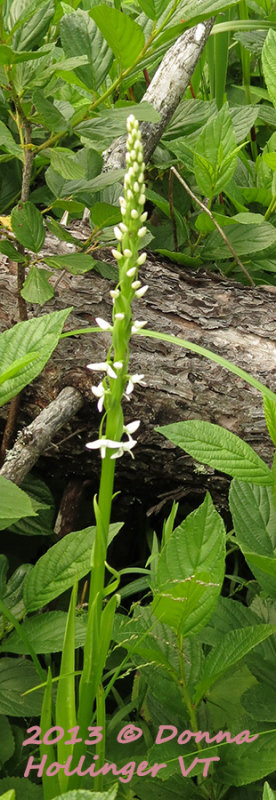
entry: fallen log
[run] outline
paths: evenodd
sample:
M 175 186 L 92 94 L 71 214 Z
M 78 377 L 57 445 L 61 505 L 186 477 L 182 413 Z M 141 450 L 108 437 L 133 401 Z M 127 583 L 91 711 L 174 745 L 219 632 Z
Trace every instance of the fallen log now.
M 128 487 L 136 496 L 143 495 L 149 504 L 159 495 L 179 496 L 203 493 L 210 487 L 215 500 L 220 500 L 226 488 L 225 478 L 209 468 L 202 472 L 184 452 L 174 446 L 154 431 L 154 427 L 185 419 L 198 418 L 222 425 L 246 440 L 271 465 L 273 450 L 265 425 L 261 394 L 242 380 L 211 361 L 175 345 L 135 335 L 131 341 L 130 371 L 144 374 L 146 387 L 137 387 L 130 402 L 125 404 L 126 421 L 136 418 L 142 420 L 134 461 L 125 456 L 117 461 L 117 488 Z M 275 391 L 276 387 L 276 341 L 275 298 L 272 288 L 246 288 L 205 271 L 193 273 L 149 254 L 141 271 L 141 279 L 150 286 L 147 295 L 134 307 L 134 317 L 147 319 L 147 328 L 188 339 L 223 356 L 248 372 Z M 67 422 L 37 463 L 45 474 L 55 475 L 62 470 L 65 482 L 75 475 L 83 481 L 91 479 L 97 489 L 100 462 L 98 454 L 87 450 L 84 444 L 98 437 L 99 415 L 90 384 L 100 379 L 85 367 L 90 361 L 104 361 L 110 338 L 108 333 L 78 335 L 61 341 L 40 377 L 24 390 L 18 421 L 18 428 L 26 427 L 65 387 L 73 387 L 81 393 L 84 403 L 78 413 Z M 72 330 L 95 325 L 96 316 L 111 320 L 110 282 L 93 272 L 81 276 L 63 275 L 53 300 L 48 302 L 42 313 L 74 306 L 65 329 Z M 4 330 L 13 323 L 16 300 L 16 280 L 7 267 L 1 276 L 0 330 Z M 43 249 L 53 252 L 51 236 Z M 1 410 L 1 424 L 3 428 L 7 409 Z M 30 316 L 34 309 L 30 306 Z

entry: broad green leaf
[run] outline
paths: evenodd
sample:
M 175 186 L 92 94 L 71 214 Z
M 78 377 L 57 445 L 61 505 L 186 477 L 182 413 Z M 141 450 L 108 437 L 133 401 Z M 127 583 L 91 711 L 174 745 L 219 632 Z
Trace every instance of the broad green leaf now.
M 21 624 L 22 632 L 31 641 L 34 652 L 38 654 L 61 652 L 63 645 L 67 614 L 63 611 L 50 611 L 43 614 L 35 615 L 25 618 Z M 0 647 L 1 652 L 11 653 L 23 655 L 29 655 L 28 648 L 26 642 L 19 636 L 18 632 L 14 630 L 10 635 L 3 640 Z M 84 646 L 87 626 L 84 618 L 77 616 L 75 622 L 76 627 L 74 647 L 76 648 Z
M 276 561 L 275 557 L 276 537 L 276 513 L 272 489 L 268 486 L 257 486 L 234 480 L 230 486 L 229 503 L 238 544 L 257 580 L 265 591 L 275 598 L 276 594 Z
M 52 168 L 66 180 L 78 180 L 84 178 L 84 170 L 82 166 L 76 162 L 74 153 L 66 148 L 57 147 L 53 149 L 45 149 L 44 153 L 50 160 Z
M 225 230 L 227 238 L 234 249 L 237 255 L 241 256 L 257 252 L 261 252 L 272 245 L 276 245 L 276 229 L 271 223 L 265 222 L 263 224 L 247 226 L 246 235 L 242 224 L 232 225 Z M 209 258 L 222 259 L 229 258 L 229 249 L 218 232 L 213 232 L 208 237 L 202 249 L 201 253 L 202 257 Z
M 276 153 L 269 152 L 263 154 L 263 158 L 270 168 L 271 169 L 274 171 L 276 170 Z
M 265 417 L 268 430 L 273 443 L 276 448 L 276 401 L 274 402 L 269 397 L 264 397 L 263 400 Z
M 6 255 L 12 260 L 19 263 L 23 262 L 25 259 L 23 255 L 18 252 L 11 242 L 7 239 L 8 240 L 4 240 L 0 241 L 0 252 Z
M 114 225 L 121 221 L 121 213 L 119 208 L 108 203 L 102 202 L 96 202 L 93 206 L 91 212 L 91 218 L 94 224 L 95 225 L 100 228 L 103 228 L 109 225 Z
M 241 143 L 249 134 L 251 129 L 256 121 L 258 115 L 259 109 L 258 105 L 250 105 L 248 106 L 239 106 L 233 107 L 229 109 L 236 136 L 237 144 Z
M 64 226 L 60 224 L 53 218 L 47 217 L 46 220 L 47 227 L 53 235 L 58 237 L 61 241 L 65 241 L 79 246 L 79 240 L 74 237 L 69 233 Z
M 36 516 L 36 512 L 34 510 L 30 499 L 24 491 L 15 485 L 12 481 L 8 480 L 2 476 L 0 476 L 0 529 L 2 530 L 6 528 L 14 522 L 23 517 Z
M 15 795 L 15 791 L 12 789 L 8 791 L 1 795 L 0 800 L 16 800 Z
M 49 536 L 53 535 L 53 529 L 56 512 L 55 511 L 55 502 L 52 493 L 46 484 L 36 476 L 30 473 L 25 477 L 20 488 L 27 492 L 32 501 L 35 511 L 37 511 L 37 516 L 34 518 L 24 518 L 10 527 L 11 531 L 19 535 L 30 536 L 38 535 L 43 536 Z
M 218 645 L 212 649 L 205 659 L 200 679 L 196 687 L 195 693 L 194 702 L 198 703 L 206 693 L 211 686 L 231 667 L 237 663 L 255 647 L 261 642 L 276 632 L 276 625 L 267 624 L 259 624 L 255 626 L 244 627 L 241 629 L 233 631 L 228 631 L 223 637 Z
M 39 679 L 37 673 L 32 663 L 24 658 L 16 658 L 2 657 L 0 663 L 0 713 L 15 717 L 38 716 L 40 712 L 43 693 L 41 688 L 29 695 L 23 696 L 24 692 L 39 684 Z
M 150 19 L 154 20 L 158 20 L 163 13 L 166 9 L 168 4 L 166 0 L 138 0 L 140 6 L 144 12 Z
M 202 19 L 204 20 L 212 15 L 216 14 L 220 11 L 230 7 L 236 5 L 235 0 L 212 0 L 210 3 L 210 0 L 201 0 L 200 4 L 199 6 L 195 5 L 194 0 L 186 0 L 183 8 L 183 12 L 185 19 L 190 21 L 193 20 L 198 21 Z
M 112 787 L 107 791 L 102 792 L 85 790 L 80 790 L 66 791 L 66 793 L 59 794 L 57 797 L 53 798 L 53 800 L 116 800 L 116 797 L 118 789 L 118 785 Z
M 20 203 L 12 209 L 11 216 L 12 229 L 20 244 L 32 251 L 38 253 L 44 243 L 45 235 L 43 224 L 43 218 L 40 212 L 32 202 L 28 201 L 23 203 Z
M 55 7 L 54 0 L 37 0 L 37 2 L 28 2 L 28 0 L 23 0 L 22 3 L 13 2 L 11 11 L 16 7 L 22 11 L 19 15 L 15 25 L 13 25 L 14 32 L 12 38 L 12 47 L 17 51 L 29 49 L 33 49 L 43 43 L 43 38 L 47 31 L 51 20 L 55 11 Z
M 67 308 L 62 311 L 52 313 L 18 323 L 8 330 L 0 334 L 0 376 L 13 366 L 15 360 L 36 353 L 37 357 L 31 363 L 24 366 L 16 376 L 9 379 L 0 387 L 0 407 L 7 402 L 40 374 L 58 343 L 63 326 L 71 310 Z
M 122 69 L 126 69 L 134 63 L 143 49 L 145 43 L 144 36 L 142 29 L 131 17 L 114 8 L 102 4 L 98 6 L 94 6 L 90 12 L 90 16 L 94 19 L 104 38 L 118 60 Z
M 260 485 L 272 485 L 272 474 L 268 467 L 250 446 L 233 433 L 217 425 L 201 420 L 189 420 L 156 428 L 155 430 L 185 451 L 200 463 L 206 464 L 220 471 L 244 481 L 250 481 Z
M 87 272 L 94 268 L 96 261 L 92 256 L 87 255 L 79 253 L 81 254 L 70 254 L 62 256 L 45 257 L 44 260 L 47 265 L 53 268 L 58 269 L 65 269 L 72 274 L 82 274 Z
M 263 48 L 262 53 L 262 62 L 263 72 L 268 91 L 269 97 L 275 108 L 276 106 L 276 31 L 271 28 L 268 32 Z
M 175 628 L 184 635 L 195 633 L 204 626 L 213 611 L 219 595 L 224 575 L 225 545 L 225 532 L 222 519 L 216 511 L 208 494 L 200 507 L 189 515 L 180 526 L 174 530 L 161 552 L 158 562 L 153 590 L 154 596 L 152 607 L 153 612 L 160 621 Z
M 44 127 L 48 130 L 55 132 L 65 131 L 67 128 L 67 124 L 66 120 L 61 113 L 49 99 L 45 97 L 43 90 L 36 89 L 33 93 L 33 102 L 38 112 Z
M 36 563 L 32 571 L 24 583 L 24 600 L 26 608 L 29 612 L 34 611 L 46 605 L 73 585 L 75 579 L 81 580 L 91 569 L 91 553 L 95 538 L 96 527 L 92 526 L 80 531 L 70 533 L 50 548 Z M 109 543 L 121 528 L 121 522 L 110 526 L 109 535 Z
M 4 146 L 7 152 L 8 153 L 20 160 L 23 161 L 23 156 L 21 147 L 16 143 L 10 131 L 2 121 L 0 121 L 0 147 Z
M 5 800 L 20 800 L 40 800 L 44 800 L 42 793 L 42 787 L 28 779 L 23 777 L 7 777 L 0 780 L 0 791 L 5 791 Z M 11 798 L 9 797 L 10 791 L 12 794 Z M 6 793 L 8 793 L 8 798 L 6 798 Z
M 12 756 L 14 752 L 15 747 L 15 743 L 10 724 L 6 716 L 0 715 L 0 730 L 1 752 L 1 761 L 4 765 Z
M 267 781 L 266 783 L 265 781 L 263 794 L 262 799 L 263 800 L 275 800 L 276 796 L 276 794 L 270 787 Z
M 0 64 L 9 65 L 27 61 L 36 60 L 42 58 L 48 50 L 40 51 L 23 51 L 19 52 L 15 51 L 9 46 L 6 44 L 0 44 Z M 51 53 L 51 48 L 49 48 L 48 52 Z
M 256 740 L 241 746 L 227 745 L 220 748 L 220 761 L 216 766 L 216 779 L 225 785 L 234 786 L 244 786 L 250 783 L 250 789 L 254 782 L 274 772 L 276 767 L 276 733 L 268 731 L 271 726 L 264 724 L 258 726 L 261 734 Z M 258 729 L 255 725 L 251 735 L 258 733 Z M 233 788 L 231 788 L 231 795 L 232 797 Z
M 82 66 L 76 67 L 75 72 L 84 85 L 95 91 L 99 88 L 105 79 L 111 65 L 113 58 L 113 54 L 104 38 L 96 23 L 87 12 L 77 8 L 76 12 L 64 16 L 61 22 L 61 38 L 62 46 L 66 55 L 68 58 L 86 54 L 88 63 Z
M 164 214 L 166 216 L 171 219 L 170 205 L 168 201 L 156 192 L 150 189 L 146 189 L 146 198 L 160 209 Z M 188 233 L 187 226 L 184 218 L 182 214 L 173 206 L 173 211 L 174 217 L 178 230 L 184 235 L 184 239 L 187 239 Z
M 235 154 L 236 142 L 235 130 L 227 104 L 224 104 L 220 111 L 205 125 L 196 142 L 196 150 L 194 156 L 194 167 L 196 180 L 201 192 L 209 198 L 221 192 L 227 185 L 233 176 L 236 168 L 237 158 Z
M 54 296 L 54 288 L 49 283 L 49 278 L 51 274 L 47 270 L 33 266 L 30 270 L 24 283 L 21 293 L 22 297 L 29 303 L 36 303 L 42 306 L 43 305 Z
M 11 611 L 13 616 L 19 621 L 25 616 L 25 608 L 23 600 L 23 587 L 26 576 L 32 569 L 32 565 L 28 564 L 21 564 L 14 572 L 9 579 L 1 593 L 1 598 L 6 608 Z M 0 622 L 1 638 L 6 635 L 15 628 L 10 619 L 8 619 L 6 615 L 0 615 Z
M 275 722 L 276 716 L 276 690 L 264 683 L 259 683 L 250 687 L 242 696 L 242 704 L 245 709 L 253 719 L 261 721 Z

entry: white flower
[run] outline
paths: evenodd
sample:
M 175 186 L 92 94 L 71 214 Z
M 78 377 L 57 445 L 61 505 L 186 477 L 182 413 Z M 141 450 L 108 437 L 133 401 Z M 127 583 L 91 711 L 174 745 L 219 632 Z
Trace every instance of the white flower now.
M 148 285 L 145 285 L 140 288 L 139 287 L 135 293 L 135 296 L 138 298 L 140 298 L 144 296 L 148 289 L 149 288 Z
M 123 427 L 123 431 L 130 435 L 136 431 L 140 425 L 140 420 L 135 420 Z
M 130 200 L 134 199 L 133 198 L 133 194 L 131 190 L 129 188 L 127 191 L 127 198 Z
M 132 458 L 134 458 L 134 457 L 131 451 L 134 446 L 136 445 L 137 441 L 131 438 L 126 442 L 121 442 L 120 445 L 119 449 L 113 454 L 112 454 L 110 458 L 113 459 L 121 457 L 124 453 L 125 452 L 129 452 Z
M 93 386 L 92 385 L 91 390 L 94 395 L 99 398 L 98 400 L 97 407 L 99 412 L 101 413 L 103 409 L 104 403 L 104 399 L 106 391 L 104 387 L 102 382 L 97 386 Z
M 129 377 L 129 380 L 125 390 L 126 397 L 127 396 L 133 392 L 134 386 L 137 382 L 138 384 L 146 386 L 146 385 L 143 380 L 144 376 L 144 374 L 133 374 L 135 375 Z
M 145 226 L 144 226 L 140 228 L 137 233 L 138 237 L 141 238 L 145 236 L 147 230 Z
M 97 317 L 95 320 L 97 324 L 101 329 L 106 331 L 108 330 L 112 330 L 112 326 L 105 320 L 101 318 Z
M 121 442 L 114 441 L 103 437 L 102 438 L 97 440 L 93 442 L 87 443 L 86 446 L 89 449 L 100 449 L 101 457 L 101 458 L 105 458 L 106 454 L 106 449 L 117 449 L 121 447 Z
M 106 371 L 108 376 L 114 379 L 117 379 L 117 375 L 116 373 L 113 369 L 111 365 L 107 364 L 107 366 Z
M 95 362 L 87 365 L 87 368 L 92 370 L 95 371 L 106 371 L 107 366 L 107 362 Z
M 139 217 L 139 213 L 137 209 L 132 209 L 131 212 L 131 216 L 133 219 L 137 219 Z
M 136 273 L 136 267 L 132 267 L 127 270 L 126 275 L 129 277 L 133 277 Z
M 118 226 L 115 226 L 114 229 L 114 234 L 118 241 L 121 241 L 123 237 L 123 233 L 122 232 Z
M 136 290 L 140 288 L 141 286 L 141 281 L 137 280 L 133 282 L 132 281 L 131 288 L 134 290 Z
M 145 194 L 142 194 L 140 195 L 138 200 L 140 205 L 144 205 L 146 199 Z
M 119 320 L 123 320 L 125 318 L 125 314 L 123 312 L 119 312 L 115 314 L 115 319 Z
M 140 254 L 137 260 L 138 267 L 144 264 L 146 260 L 147 256 L 148 255 L 144 252 Z M 143 221 L 145 220 L 140 220 Z
M 144 320 L 135 320 L 133 323 L 131 330 L 132 335 L 133 334 L 135 334 L 148 323 Z
M 147 218 L 148 214 L 147 216 L 147 212 L 143 212 L 145 213 L 141 214 L 140 219 L 141 222 L 145 222 Z
M 136 180 L 133 186 L 134 191 L 137 193 L 140 191 L 139 183 Z
M 123 367 L 123 361 L 117 361 L 115 362 L 114 362 L 113 366 L 117 369 L 122 369 Z
M 117 299 L 119 297 L 120 293 L 120 292 L 119 288 L 118 288 L 114 290 L 110 290 L 110 295 L 113 300 Z
M 120 230 L 124 233 L 127 233 L 128 229 L 126 224 L 122 222 L 120 222 L 119 226 Z
M 132 252 L 129 248 L 125 248 L 123 251 L 123 255 L 127 258 L 131 258 L 132 254 Z
M 119 251 L 116 249 L 112 249 L 111 252 L 114 258 L 118 260 L 120 260 L 123 256 L 123 254 Z

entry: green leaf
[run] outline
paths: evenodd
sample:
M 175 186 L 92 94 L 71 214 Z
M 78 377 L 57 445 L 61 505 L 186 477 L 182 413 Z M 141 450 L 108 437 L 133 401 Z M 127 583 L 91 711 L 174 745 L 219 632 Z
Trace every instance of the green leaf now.
M 79 240 L 70 234 L 63 225 L 59 224 L 55 219 L 48 217 L 47 216 L 46 221 L 47 227 L 53 235 L 58 237 L 61 241 L 65 241 L 79 246 Z
M 6 792 L 4 796 L 5 800 L 14 800 L 16 794 L 16 800 L 20 799 L 21 800 L 44 800 L 42 793 L 42 787 L 25 778 L 15 777 L 7 777 L 0 780 L 0 791 L 4 791 Z M 6 798 L 6 793 L 8 793 L 8 798 Z M 10 798 L 10 793 L 12 793 Z
M 216 766 L 216 779 L 225 785 L 233 786 L 242 786 L 250 784 L 250 789 L 254 782 L 274 772 L 276 767 L 276 733 L 266 730 L 265 724 L 263 724 L 260 731 L 261 735 L 256 740 L 251 742 L 247 745 L 238 746 L 228 745 L 220 748 L 220 761 Z M 255 727 L 254 732 L 258 732 Z M 231 787 L 231 797 L 233 790 Z
M 29 2 L 29 0 L 24 0 L 20 3 L 13 1 L 10 12 L 14 13 L 14 9 L 18 9 L 19 13 L 16 22 L 13 26 L 12 47 L 17 51 L 29 49 L 33 49 L 43 43 L 43 38 L 47 31 L 51 20 L 55 11 L 55 7 L 54 0 L 48 0 L 48 3 L 43 0 L 36 0 L 36 2 Z
M 274 793 L 267 782 L 265 782 L 264 786 L 263 797 L 262 795 L 262 800 L 275 800 L 276 796 L 275 791 Z
M 195 693 L 194 702 L 198 703 L 203 697 L 211 686 L 231 667 L 237 663 L 248 653 L 261 642 L 276 632 L 276 626 L 269 624 L 259 624 L 255 626 L 243 627 L 241 630 L 229 631 L 225 634 L 220 642 L 207 656 L 204 663 L 200 679 L 196 687 Z
M 12 756 L 14 752 L 15 746 L 14 738 L 12 732 L 10 724 L 6 716 L 0 715 L 0 730 L 1 752 L 1 761 L 4 765 Z
M 16 376 L 9 379 L 0 387 L 0 407 L 7 402 L 40 374 L 58 343 L 63 326 L 71 310 L 67 308 L 62 311 L 52 313 L 18 323 L 8 330 L 0 334 L 0 376 L 14 365 L 15 360 L 32 354 L 32 362 L 22 367 L 20 371 Z M 36 355 L 35 361 L 33 355 Z
M 33 93 L 33 102 L 38 112 L 44 127 L 48 130 L 55 132 L 65 131 L 67 128 L 67 122 L 61 113 L 49 99 L 45 97 L 43 91 L 39 89 L 35 89 Z
M 1 795 L 0 800 L 16 800 L 15 796 L 15 792 L 12 788 L 12 790 L 10 790 L 4 794 Z
M 276 401 L 274 402 L 269 397 L 264 397 L 263 400 L 266 423 L 269 433 L 273 443 L 276 448 Z
M 100 228 L 103 228 L 110 225 L 115 225 L 121 221 L 121 213 L 119 208 L 108 203 L 102 202 L 96 202 L 93 206 L 91 212 L 91 218 L 94 224 L 95 225 Z
M 85 790 L 75 790 L 60 794 L 52 800 L 116 800 L 116 797 L 118 789 L 118 785 L 112 787 L 107 791 L 102 792 Z
M 242 704 L 245 709 L 253 719 L 261 721 L 275 722 L 276 716 L 276 690 L 264 683 L 259 683 L 250 687 L 242 696 Z
M 14 522 L 23 517 L 36 516 L 36 513 L 33 509 L 31 501 L 27 494 L 14 484 L 12 481 L 8 480 L 2 476 L 0 476 L 0 529 L 2 530 L 6 528 Z
M 53 535 L 53 527 L 56 514 L 55 511 L 55 502 L 52 493 L 45 483 L 32 473 L 28 473 L 25 477 L 20 488 L 27 492 L 38 515 L 34 518 L 25 518 L 15 524 L 10 528 L 13 533 L 26 536 L 35 536 L 33 535 L 48 536 Z
M 8 153 L 20 160 L 23 161 L 23 156 L 21 147 L 15 142 L 13 137 L 10 131 L 2 121 L 0 121 L 0 147 L 4 147 Z
M 166 9 L 168 4 L 166 0 L 138 0 L 140 6 L 144 12 L 147 16 L 149 18 L 153 20 L 158 20 L 163 13 Z
M 48 667 L 47 682 L 45 687 L 41 712 L 40 721 L 40 726 L 42 735 L 52 727 L 53 716 L 52 718 L 53 706 L 53 685 L 51 669 L 52 668 Z M 52 796 L 57 792 L 59 793 L 59 784 L 58 775 L 51 776 L 52 778 L 51 782 L 48 781 L 48 777 L 43 770 L 42 780 L 43 790 L 43 800 L 51 800 Z M 45 754 L 52 764 L 56 757 L 56 750 L 55 745 L 52 744 L 44 745 L 43 736 L 40 740 L 39 751 L 41 760 Z
M 262 53 L 262 62 L 263 72 L 268 91 L 269 97 L 275 108 L 276 106 L 276 31 L 270 28 L 267 35 L 263 48 Z
M 275 572 L 276 568 L 275 550 L 276 544 L 276 512 L 274 504 L 273 490 L 268 486 L 258 486 L 247 484 L 234 480 L 230 486 L 229 503 L 238 544 L 257 580 L 265 591 L 275 598 L 276 592 Z
M 66 180 L 78 180 L 83 178 L 85 173 L 82 165 L 76 162 L 74 153 L 66 148 L 57 147 L 53 149 L 45 149 L 44 153 L 50 160 L 52 168 Z
M 28 564 L 21 564 L 11 576 L 1 592 L 1 598 L 5 606 L 17 620 L 21 620 L 24 616 L 25 612 L 25 608 L 23 600 L 23 587 L 26 576 L 32 569 L 32 565 Z M 15 628 L 11 621 L 7 619 L 7 616 L 1 614 L 0 622 L 2 637 Z
M 56 702 L 56 724 L 61 726 L 64 730 L 68 731 L 76 726 L 76 704 L 75 669 L 75 651 L 74 647 L 75 639 L 75 611 L 77 600 L 78 584 L 75 580 L 71 595 L 70 603 L 66 623 L 59 675 L 60 679 L 58 683 Z M 74 744 L 67 745 L 63 737 L 57 744 L 57 760 L 61 763 L 66 763 L 67 754 L 73 756 Z M 64 773 L 59 776 L 60 790 L 66 789 L 68 784 L 68 777 Z
M 264 153 L 263 156 L 264 161 L 267 163 L 271 170 L 272 169 L 274 172 L 276 169 L 276 153 L 268 152 L 270 153 Z
M 34 652 L 37 654 L 61 652 L 63 645 L 67 615 L 65 611 L 52 611 L 26 618 L 21 624 L 22 633 L 31 641 Z M 0 647 L 0 652 L 12 653 L 23 655 L 29 655 L 28 647 L 25 640 L 20 637 L 17 631 L 13 631 L 9 636 L 4 639 Z M 87 627 L 85 620 L 81 617 L 76 617 L 76 627 L 74 645 L 75 649 L 84 645 Z
M 22 297 L 29 303 L 36 303 L 42 306 L 43 305 L 54 296 L 54 288 L 49 283 L 50 274 L 47 270 L 33 266 L 30 270 L 24 283 L 21 292 Z
M 94 19 L 104 38 L 118 60 L 122 69 L 126 69 L 134 63 L 143 49 L 145 42 L 144 35 L 141 27 L 129 16 L 116 9 L 103 4 L 98 6 L 93 7 L 89 15 Z
M 16 249 L 8 239 L 0 241 L 0 252 L 6 255 L 10 259 L 14 261 L 19 263 L 24 262 L 25 259 L 23 255 L 19 253 Z
M 11 218 L 12 229 L 17 239 L 21 245 L 34 252 L 38 253 L 44 243 L 45 235 L 43 224 L 43 219 L 42 215 L 35 205 L 29 201 L 20 203 L 12 209 Z
M 242 224 L 228 226 L 225 232 L 227 238 L 234 249 L 236 254 L 240 256 L 262 251 L 271 246 L 276 244 L 276 229 L 271 223 L 265 222 L 263 224 L 247 226 L 246 235 Z M 229 248 L 223 240 L 218 232 L 213 232 L 208 237 L 202 249 L 201 253 L 202 257 L 220 259 L 229 258 Z
M 154 596 L 152 607 L 153 612 L 160 621 L 175 628 L 184 635 L 195 633 L 204 626 L 214 609 L 220 592 L 224 574 L 225 544 L 225 532 L 222 519 L 216 511 L 208 494 L 200 507 L 189 515 L 180 526 L 173 531 L 162 551 L 158 560 L 155 580 L 153 588 Z
M 23 51 L 19 52 L 15 51 L 9 46 L 6 44 L 0 44 L 0 64 L 9 65 L 27 61 L 36 60 L 43 57 L 47 52 L 51 53 L 51 48 L 47 51 L 48 50 L 38 51 Z
M 189 420 L 184 422 L 173 423 L 173 424 L 155 428 L 155 430 L 185 451 L 200 463 L 206 464 L 220 471 L 244 481 L 251 481 L 259 485 L 272 485 L 272 474 L 268 467 L 250 446 L 233 433 L 217 425 L 201 420 Z
M 256 120 L 258 116 L 259 110 L 259 106 L 249 105 L 245 106 L 240 106 L 229 108 L 236 136 L 237 145 L 238 144 L 244 141 L 245 137 L 247 137 Z
M 210 198 L 224 190 L 231 179 L 235 171 L 237 163 L 237 157 L 235 153 L 236 143 L 235 131 L 227 103 L 225 103 L 217 115 L 205 125 L 196 142 L 196 151 L 194 155 L 194 168 L 196 180 L 200 189 L 201 193 Z
M 105 79 L 111 65 L 113 58 L 113 54 L 95 22 L 87 12 L 77 8 L 76 12 L 64 16 L 62 20 L 60 29 L 62 46 L 67 57 L 73 57 L 86 54 L 88 63 L 75 69 L 76 74 L 85 86 L 92 90 L 97 91 Z
M 34 611 L 46 605 L 73 585 L 75 579 L 81 580 L 91 569 L 91 553 L 95 538 L 96 527 L 92 526 L 80 531 L 70 533 L 50 548 L 36 563 L 32 571 L 24 583 L 24 601 L 27 611 Z M 122 524 L 117 523 L 109 527 L 109 543 L 119 531 Z
M 72 274 L 82 274 L 87 272 L 94 268 L 95 264 L 97 263 L 95 259 L 91 256 L 83 254 L 68 254 L 70 255 L 47 257 L 44 258 L 45 263 L 49 266 L 56 269 L 65 269 Z
M 43 694 L 42 690 L 38 690 L 29 695 L 23 696 L 24 692 L 38 684 L 39 680 L 37 673 L 32 663 L 23 657 L 18 659 L 3 657 L 0 663 L 0 713 L 15 717 L 38 716 L 40 712 Z

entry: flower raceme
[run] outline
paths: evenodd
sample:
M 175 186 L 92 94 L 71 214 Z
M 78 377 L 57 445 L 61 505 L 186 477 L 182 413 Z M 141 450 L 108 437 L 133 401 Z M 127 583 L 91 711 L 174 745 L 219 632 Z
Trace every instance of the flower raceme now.
M 134 298 L 142 299 L 148 289 L 147 285 L 142 286 L 138 276 L 138 268 L 146 261 L 146 253 L 139 253 L 142 239 L 146 232 L 145 221 L 148 213 L 144 212 L 145 194 L 143 152 L 138 123 L 134 116 L 130 115 L 127 121 L 127 151 L 126 158 L 127 170 L 124 180 L 124 196 L 119 198 L 122 222 L 113 229 L 117 242 L 117 248 L 111 251 L 118 263 L 119 275 L 118 285 L 110 293 L 113 305 L 112 325 L 107 321 L 99 317 L 95 319 L 101 330 L 112 333 L 112 344 L 108 352 L 106 361 L 88 364 L 89 369 L 106 373 L 99 384 L 91 386 L 92 392 L 98 400 L 97 405 L 99 412 L 105 411 L 101 424 L 99 439 L 86 445 L 90 449 L 99 449 L 102 458 L 116 459 L 128 451 L 133 458 L 132 450 L 137 441 L 131 437 L 141 423 L 137 419 L 125 426 L 121 404 L 123 397 L 129 400 L 135 384 L 145 385 L 143 381 L 144 374 L 128 374 L 129 346 L 130 337 L 146 325 L 146 320 L 133 320 L 131 306 Z M 125 434 L 127 439 L 121 440 Z

